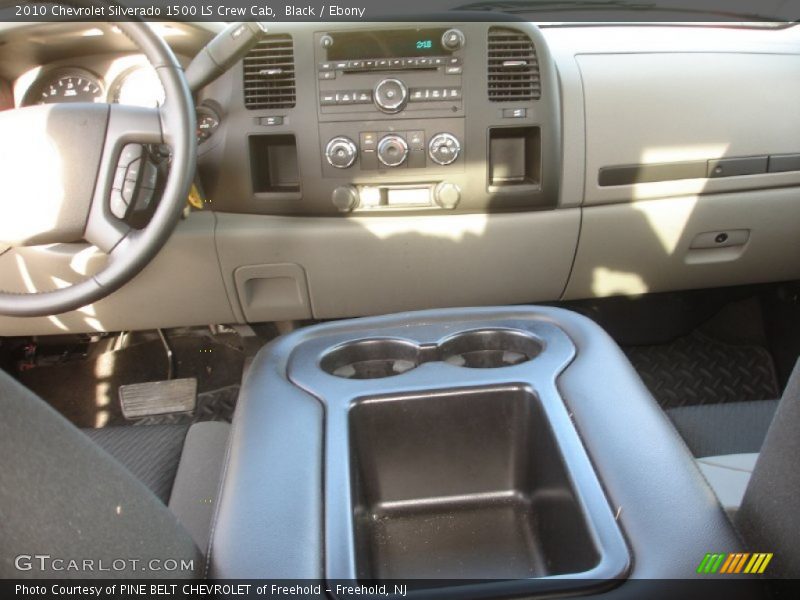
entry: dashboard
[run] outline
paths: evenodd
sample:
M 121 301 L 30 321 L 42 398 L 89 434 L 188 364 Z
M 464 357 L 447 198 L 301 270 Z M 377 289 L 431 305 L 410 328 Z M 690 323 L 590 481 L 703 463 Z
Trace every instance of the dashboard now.
M 432 307 L 518 303 L 646 293 L 800 278 L 800 116 L 794 104 L 800 90 L 800 27 L 775 29 L 655 26 L 541 26 L 519 21 L 453 23 L 274 23 L 257 47 L 196 95 L 199 129 L 197 186 L 202 197 L 149 268 L 123 289 L 84 312 L 36 320 L 0 319 L 0 331 L 21 333 L 128 329 L 197 324 L 347 317 Z M 157 104 L 161 96 L 140 56 L 110 29 L 95 37 L 84 35 L 96 25 L 75 24 L 0 32 L 0 101 L 7 107 L 82 97 L 105 102 Z M 23 292 L 90 275 L 103 258 L 63 246 L 25 249 L 0 255 L 0 277 Z M 208 24 L 176 24 L 168 40 L 185 65 L 220 28 Z
M 558 203 L 561 143 L 557 73 L 540 29 L 522 21 L 507 26 L 483 22 L 456 23 L 295 24 L 284 32 L 277 26 L 236 67 L 204 91 L 202 98 L 237 109 L 227 112 L 219 141 L 201 149 L 204 188 L 218 209 L 234 213 L 337 217 L 484 213 L 550 209 Z

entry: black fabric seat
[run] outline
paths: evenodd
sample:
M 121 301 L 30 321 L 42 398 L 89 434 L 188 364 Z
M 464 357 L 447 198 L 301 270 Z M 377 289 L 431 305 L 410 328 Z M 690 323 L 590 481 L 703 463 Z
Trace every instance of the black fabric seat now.
M 121 557 L 134 557 L 144 562 L 170 560 L 189 567 L 179 571 L 144 570 L 130 562 L 114 572 L 91 570 L 67 574 L 72 577 L 169 578 L 202 577 L 205 572 L 205 553 L 225 459 L 230 424 L 211 422 L 192 425 L 130 426 L 92 430 L 81 432 L 51 407 L 4 372 L 0 371 L 0 453 L 5 458 L 0 468 L 0 578 L 20 578 L 65 577 L 65 572 L 34 560 L 30 569 L 20 569 L 13 557 L 45 548 L 50 556 L 78 560 L 85 556 L 110 564 Z
M 176 425 L 119 426 L 82 430 L 90 439 L 113 457 L 131 472 L 136 478 L 147 486 L 164 504 L 168 504 L 175 479 L 189 425 Z

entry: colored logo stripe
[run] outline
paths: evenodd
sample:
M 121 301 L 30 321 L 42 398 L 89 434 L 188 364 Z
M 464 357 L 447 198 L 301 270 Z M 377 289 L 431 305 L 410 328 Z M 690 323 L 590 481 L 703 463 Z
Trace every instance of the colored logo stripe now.
M 696 573 L 702 573 L 711 574 L 716 573 L 727 554 L 715 554 L 707 553 L 697 569 Z
M 744 571 L 746 573 L 756 573 L 760 574 L 764 572 L 767 566 L 773 557 L 773 553 L 755 553 L 752 557 Z
M 738 573 L 742 570 L 745 562 L 749 556 L 749 553 L 736 553 L 730 556 L 733 556 L 733 558 L 730 562 L 723 566 L 723 569 L 719 572 L 729 574 Z
M 699 574 L 738 574 L 742 573 L 749 574 L 762 574 L 773 557 L 773 553 L 707 553 L 695 571 Z

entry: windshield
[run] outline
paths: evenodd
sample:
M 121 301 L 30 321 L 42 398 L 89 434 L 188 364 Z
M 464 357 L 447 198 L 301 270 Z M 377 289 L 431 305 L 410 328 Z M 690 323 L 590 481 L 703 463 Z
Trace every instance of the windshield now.
M 662 24 L 694 22 L 705 25 L 720 24 L 753 27 L 780 27 L 791 25 L 800 20 L 800 9 L 797 4 L 780 0 L 745 0 L 733 3 L 716 0 L 666 0 L 648 1 L 626 0 L 480 0 L 458 6 L 459 10 L 500 12 L 522 16 L 530 15 L 531 19 L 540 23 L 561 24 L 597 23 L 614 24 L 657 22 Z

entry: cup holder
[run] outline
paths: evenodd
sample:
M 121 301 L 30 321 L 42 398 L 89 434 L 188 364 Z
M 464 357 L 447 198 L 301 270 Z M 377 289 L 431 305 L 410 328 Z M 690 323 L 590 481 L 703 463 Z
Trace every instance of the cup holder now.
M 388 377 L 401 374 L 415 368 L 419 363 L 419 347 L 411 342 L 398 339 L 378 339 L 361 340 L 346 344 L 337 348 L 325 355 L 321 361 L 320 365 L 323 370 L 332 375 L 349 379 L 375 379 Z
M 531 360 L 540 354 L 542 350 L 541 342 L 523 331 L 504 329 L 484 329 L 462 333 L 448 339 L 440 345 L 440 360 L 452 365 L 470 368 L 497 368 L 517 365 Z
M 441 361 L 452 365 L 469 368 L 499 368 L 517 365 L 531 360 L 542 352 L 542 343 L 527 332 L 510 329 L 481 329 L 461 333 L 447 339 L 437 346 L 419 346 L 408 340 L 388 338 L 365 339 L 347 343 L 332 350 L 321 359 L 320 366 L 326 372 L 335 376 L 350 379 L 377 379 L 398 375 L 411 370 L 423 363 Z

